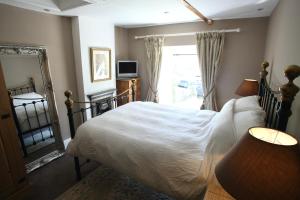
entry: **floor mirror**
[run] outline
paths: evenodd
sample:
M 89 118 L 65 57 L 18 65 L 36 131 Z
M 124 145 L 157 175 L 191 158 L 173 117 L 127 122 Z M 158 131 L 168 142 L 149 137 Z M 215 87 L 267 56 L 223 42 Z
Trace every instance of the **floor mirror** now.
M 3 72 L 7 91 L 10 97 L 10 103 L 19 139 L 20 148 L 23 153 L 28 173 L 38 167 L 42 163 L 44 163 L 60 155 L 64 148 L 60 132 L 58 116 L 49 67 L 50 68 L 46 47 L 34 46 L 0 45 L 0 67 Z

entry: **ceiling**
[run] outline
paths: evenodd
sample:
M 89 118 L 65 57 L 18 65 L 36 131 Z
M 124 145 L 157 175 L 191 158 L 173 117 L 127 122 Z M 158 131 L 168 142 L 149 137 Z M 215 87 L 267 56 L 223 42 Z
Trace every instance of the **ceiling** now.
M 180 0 L 0 0 L 0 3 L 16 6 L 22 8 L 33 10 L 41 12 L 64 16 L 83 16 L 100 17 L 103 19 L 108 20 L 120 26 L 128 27 L 151 26 L 149 25 L 168 24 L 195 21 L 199 20 L 199 18 L 185 7 L 183 5 Z M 191 4 L 206 16 L 215 20 L 222 19 L 247 18 L 269 16 L 279 1 L 280 0 L 188 0 L 190 4 Z

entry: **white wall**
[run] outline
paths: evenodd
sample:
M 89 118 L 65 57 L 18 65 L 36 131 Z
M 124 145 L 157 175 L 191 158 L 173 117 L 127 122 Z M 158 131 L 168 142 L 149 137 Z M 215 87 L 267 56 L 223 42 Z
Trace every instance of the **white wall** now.
M 114 24 L 108 21 L 101 19 L 86 17 L 73 17 L 72 22 L 73 42 L 75 59 L 78 93 L 80 100 L 87 100 L 87 95 L 93 93 L 106 90 L 108 89 L 115 88 L 115 43 Z M 90 47 L 103 47 L 111 49 L 111 65 L 112 69 L 111 80 L 92 83 L 91 78 L 90 51 Z

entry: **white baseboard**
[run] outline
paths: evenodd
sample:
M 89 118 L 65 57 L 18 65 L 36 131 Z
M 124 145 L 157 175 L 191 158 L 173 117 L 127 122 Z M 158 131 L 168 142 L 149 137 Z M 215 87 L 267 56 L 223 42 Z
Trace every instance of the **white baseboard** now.
M 68 145 L 71 140 L 71 138 L 68 138 L 63 141 L 64 145 L 65 150 L 66 149 Z

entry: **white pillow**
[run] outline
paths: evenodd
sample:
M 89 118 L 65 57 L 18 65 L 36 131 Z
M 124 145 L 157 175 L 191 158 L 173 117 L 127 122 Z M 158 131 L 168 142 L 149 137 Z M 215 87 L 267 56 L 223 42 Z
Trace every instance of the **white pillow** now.
M 216 165 L 224 156 L 234 145 L 236 143 L 235 134 L 234 122 L 233 118 L 234 114 L 233 114 L 235 99 L 232 99 L 225 104 L 220 112 L 216 114 L 211 123 L 212 126 L 208 127 L 212 129 L 211 136 L 208 143 L 206 147 L 205 156 L 201 165 L 201 173 L 205 173 L 204 174 L 208 181 L 213 180 L 214 170 Z
M 262 109 L 259 104 L 258 100 L 258 96 L 250 96 L 246 97 L 243 97 L 239 99 L 237 99 L 235 103 L 234 110 L 235 113 L 240 112 L 253 110 L 251 111 L 262 111 Z
M 207 147 L 207 152 L 213 153 L 222 154 L 226 153 L 235 143 L 234 123 L 233 118 L 233 111 L 235 99 L 232 99 L 227 102 L 223 107 L 220 112 L 218 112 L 211 122 L 212 125 L 213 123 L 212 133 L 210 141 Z
M 237 141 L 239 141 L 243 135 L 247 132 L 249 128 L 258 126 L 263 127 L 264 127 L 265 123 L 264 122 L 265 116 L 265 112 L 262 110 L 250 110 L 252 111 L 247 111 L 235 113 L 233 119 L 234 117 L 234 125 L 236 130 L 235 132 Z

